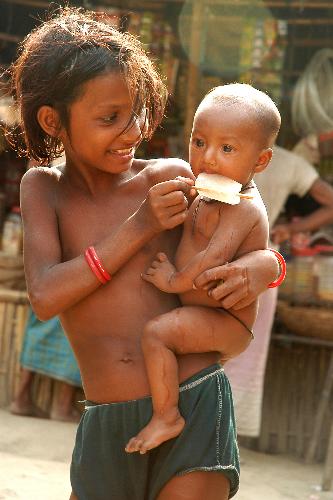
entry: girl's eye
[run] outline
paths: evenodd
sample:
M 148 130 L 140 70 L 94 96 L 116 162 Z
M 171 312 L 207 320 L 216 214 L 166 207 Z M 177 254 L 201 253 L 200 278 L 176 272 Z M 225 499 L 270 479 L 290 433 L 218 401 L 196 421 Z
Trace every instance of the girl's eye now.
M 233 149 L 233 147 L 227 144 L 226 144 L 222 146 L 223 151 L 227 153 L 231 152 Z
M 194 144 L 198 147 L 200 148 L 204 146 L 204 141 L 201 139 L 195 138 L 194 140 Z
M 103 122 L 109 124 L 113 122 L 114 122 L 117 117 L 117 113 L 113 113 L 112 115 L 105 117 L 102 118 Z

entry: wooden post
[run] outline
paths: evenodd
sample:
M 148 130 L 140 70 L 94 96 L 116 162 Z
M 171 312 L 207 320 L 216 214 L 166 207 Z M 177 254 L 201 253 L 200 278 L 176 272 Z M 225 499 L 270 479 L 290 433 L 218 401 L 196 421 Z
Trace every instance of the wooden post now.
M 318 443 L 319 437 L 322 431 L 322 425 L 326 410 L 327 410 L 333 386 L 333 351 L 332 351 L 323 389 L 322 390 L 320 399 L 318 407 L 316 414 L 313 433 L 310 442 L 305 458 L 305 462 L 309 464 L 309 463 L 313 462 Z M 332 455 L 332 461 L 331 465 L 333 471 L 333 448 L 331 451 Z M 330 439 L 333 441 L 333 431 Z
M 323 478 L 322 483 L 322 487 L 323 491 L 329 491 L 332 489 L 333 485 L 333 424 L 332 422 L 331 428 L 328 447 L 326 457 L 324 468 Z
M 186 111 L 186 115 L 184 127 L 184 148 L 185 156 L 187 156 L 189 140 L 192 126 L 193 118 L 198 102 L 198 87 L 200 75 L 200 70 L 199 66 L 200 62 L 201 45 L 202 37 L 202 24 L 204 16 L 205 4 L 205 0 L 192 0 L 192 10 L 190 36 L 189 49 L 189 58 L 188 81 L 187 90 Z

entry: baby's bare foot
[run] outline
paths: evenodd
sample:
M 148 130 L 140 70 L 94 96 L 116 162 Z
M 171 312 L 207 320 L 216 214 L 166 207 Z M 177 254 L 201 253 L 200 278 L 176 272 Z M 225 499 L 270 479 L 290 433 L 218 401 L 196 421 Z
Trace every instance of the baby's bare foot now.
M 164 442 L 177 436 L 181 433 L 185 425 L 185 421 L 178 411 L 176 418 L 171 420 L 154 415 L 148 424 L 140 431 L 138 435 L 130 439 L 130 440 L 126 446 L 125 451 L 129 453 L 137 452 L 137 451 L 143 454 L 152 449 L 155 448 Z
M 171 283 L 171 279 L 176 271 L 175 267 L 168 259 L 165 253 L 158 253 L 156 258 L 146 272 L 141 275 L 144 280 L 151 283 L 161 290 L 167 292 L 171 293 L 173 291 Z

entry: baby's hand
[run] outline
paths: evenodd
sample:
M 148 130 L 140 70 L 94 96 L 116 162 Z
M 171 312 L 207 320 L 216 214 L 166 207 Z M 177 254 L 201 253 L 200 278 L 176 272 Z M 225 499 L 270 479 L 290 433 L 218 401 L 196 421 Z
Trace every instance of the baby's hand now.
M 171 264 L 167 257 L 164 253 L 158 253 L 155 259 L 145 273 L 141 275 L 144 280 L 149 282 L 162 291 L 172 293 L 173 291 L 171 281 L 173 274 L 176 272 L 176 268 Z

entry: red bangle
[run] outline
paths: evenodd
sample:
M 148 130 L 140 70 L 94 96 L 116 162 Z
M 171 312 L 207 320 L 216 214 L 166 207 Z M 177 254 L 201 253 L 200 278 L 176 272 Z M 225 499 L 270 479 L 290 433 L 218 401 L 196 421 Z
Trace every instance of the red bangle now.
M 104 268 L 93 246 L 90 246 L 87 250 L 93 260 L 95 265 L 98 269 L 100 273 L 106 281 L 110 281 L 111 280 L 111 276 Z
M 267 248 L 267 250 L 269 250 L 274 253 L 276 257 L 278 260 L 281 270 L 280 276 L 274 281 L 268 285 L 268 288 L 274 288 L 280 286 L 281 284 L 284 280 L 286 276 L 286 263 L 283 256 L 276 250 L 272 248 Z
M 86 249 L 84 254 L 86 261 L 88 264 L 90 268 L 95 275 L 98 280 L 103 284 L 105 284 L 108 282 L 107 281 L 100 272 L 95 263 L 89 252 L 89 249 Z

